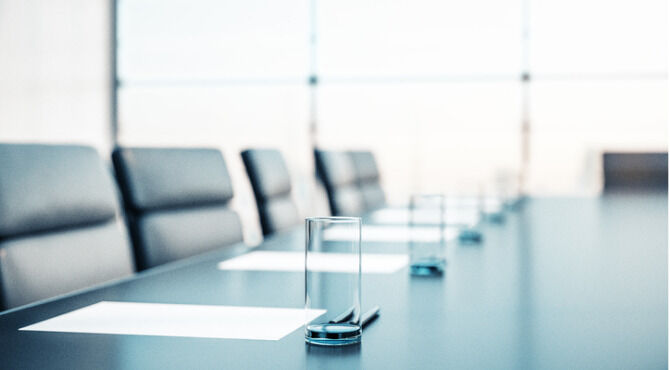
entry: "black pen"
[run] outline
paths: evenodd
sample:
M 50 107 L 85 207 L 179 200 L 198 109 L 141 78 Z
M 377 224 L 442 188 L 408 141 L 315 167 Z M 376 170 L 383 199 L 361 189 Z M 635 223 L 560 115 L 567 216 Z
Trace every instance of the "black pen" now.
M 352 318 L 354 311 L 354 307 L 350 307 L 350 308 L 341 314 L 329 321 L 331 322 L 328 323 L 342 323 L 348 321 Z
M 370 323 L 376 319 L 379 315 L 380 311 L 380 307 L 377 305 L 371 309 L 364 313 L 361 320 L 361 328 L 363 328 Z M 332 320 L 328 322 L 332 324 L 339 323 L 343 323 L 350 320 L 352 318 L 354 309 L 352 307 Z
M 379 316 L 380 312 L 380 307 L 377 305 L 365 313 L 363 315 L 361 323 L 361 328 L 363 328 L 373 321 Z

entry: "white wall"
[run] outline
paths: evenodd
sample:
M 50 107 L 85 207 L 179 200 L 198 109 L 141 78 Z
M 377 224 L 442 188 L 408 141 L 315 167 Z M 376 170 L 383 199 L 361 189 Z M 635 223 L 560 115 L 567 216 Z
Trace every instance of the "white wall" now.
M 110 94 L 109 75 L 109 29 L 109 0 L 69 0 L 65 1 L 25 0 L 0 0 L 0 141 L 13 141 L 75 142 L 93 145 L 106 154 L 109 147 L 109 98 Z

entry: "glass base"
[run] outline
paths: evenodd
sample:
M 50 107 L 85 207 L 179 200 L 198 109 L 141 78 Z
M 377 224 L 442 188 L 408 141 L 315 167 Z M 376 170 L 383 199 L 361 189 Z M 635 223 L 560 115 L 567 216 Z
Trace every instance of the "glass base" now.
M 481 232 L 477 230 L 471 229 L 465 229 L 460 231 L 459 236 L 459 240 L 461 243 L 472 244 L 480 243 L 481 242 L 483 237 Z
M 338 346 L 359 343 L 361 340 L 361 335 L 362 331 L 360 325 L 341 323 L 327 323 L 323 324 L 316 324 L 308 325 L 305 331 L 305 340 L 307 343 L 327 346 Z
M 410 267 L 410 271 L 412 275 L 423 276 L 439 276 L 443 275 L 445 269 L 446 263 L 446 259 L 430 259 L 426 260 L 423 260 L 412 263 Z
M 492 223 L 501 224 L 505 222 L 505 216 L 504 212 L 501 211 L 499 212 L 486 213 L 484 217 L 487 221 Z
M 506 210 L 515 211 L 519 210 L 521 205 L 523 201 L 523 196 L 519 196 L 505 201 L 503 205 Z

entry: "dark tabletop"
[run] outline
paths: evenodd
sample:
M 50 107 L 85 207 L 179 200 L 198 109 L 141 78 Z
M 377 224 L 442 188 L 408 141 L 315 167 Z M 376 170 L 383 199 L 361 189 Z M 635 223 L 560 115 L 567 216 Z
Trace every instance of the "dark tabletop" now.
M 303 307 L 304 273 L 293 272 L 218 271 L 217 262 L 243 252 L 241 246 L 173 264 L 104 287 L 0 314 L 0 364 L 2 368 L 124 368 L 143 369 L 166 368 L 354 369 L 478 369 L 646 369 L 667 368 L 668 329 L 667 282 L 667 194 L 617 195 L 591 198 L 543 198 L 526 200 L 519 210 L 508 212 L 504 224 L 482 224 L 484 242 L 473 246 L 451 242 L 447 248 L 447 273 L 441 278 L 411 277 L 406 268 L 394 274 L 363 274 L 363 311 L 376 304 L 382 307 L 381 317 L 365 329 L 361 345 L 336 348 L 306 346 L 301 328 L 278 341 L 266 341 L 17 331 L 19 328 L 104 300 L 119 301 L 284 307 Z M 267 240 L 260 249 L 304 249 L 304 237 L 302 228 Z M 407 246 L 395 243 L 364 243 L 362 252 L 404 252 Z

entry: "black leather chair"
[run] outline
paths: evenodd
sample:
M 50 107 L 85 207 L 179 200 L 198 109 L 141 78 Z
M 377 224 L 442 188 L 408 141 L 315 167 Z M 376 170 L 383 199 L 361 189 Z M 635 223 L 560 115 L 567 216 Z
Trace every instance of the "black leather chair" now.
M 122 193 L 136 258 L 140 269 L 149 268 L 240 242 L 243 238 L 241 223 L 237 213 L 229 208 L 229 203 L 233 196 L 232 184 L 222 154 L 216 149 L 164 148 L 116 148 L 112 156 L 114 165 Z
M 301 219 L 297 208 L 291 196 L 291 178 L 284 160 L 280 152 L 272 149 L 251 149 L 242 151 L 241 155 L 254 192 L 263 233 L 265 235 L 288 229 L 301 223 Z
M 657 152 L 639 153 L 609 152 L 603 154 L 604 191 L 655 190 L 667 191 L 668 187 L 668 153 Z
M 356 174 L 356 180 L 363 200 L 365 205 L 366 211 L 370 211 L 384 207 L 386 203 L 385 195 L 380 183 L 380 176 L 376 161 L 373 154 L 368 151 L 350 151 Z
M 356 171 L 351 156 L 348 152 L 332 151 L 325 151 L 316 149 L 315 152 L 316 168 L 318 177 L 322 180 L 328 196 L 331 213 L 335 216 L 356 216 L 364 213 L 366 209 L 356 178 Z
M 110 171 L 104 165 L 94 148 L 82 146 L 29 144 L 0 144 L 0 304 L 4 310 L 130 275 L 134 272 L 132 254 L 126 231 L 118 216 L 118 199 Z

